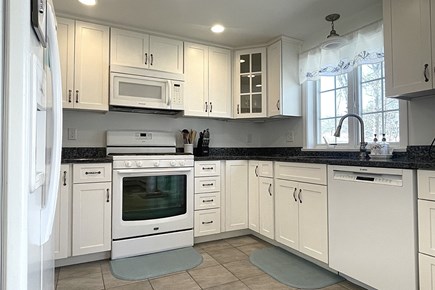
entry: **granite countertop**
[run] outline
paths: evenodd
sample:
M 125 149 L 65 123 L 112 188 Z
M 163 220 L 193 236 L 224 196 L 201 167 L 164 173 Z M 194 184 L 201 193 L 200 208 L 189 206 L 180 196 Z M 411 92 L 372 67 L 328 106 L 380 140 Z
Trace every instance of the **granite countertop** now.
M 106 155 L 106 147 L 76 147 L 72 148 L 62 148 L 62 156 L 61 163 L 110 163 L 113 161 L 112 157 Z

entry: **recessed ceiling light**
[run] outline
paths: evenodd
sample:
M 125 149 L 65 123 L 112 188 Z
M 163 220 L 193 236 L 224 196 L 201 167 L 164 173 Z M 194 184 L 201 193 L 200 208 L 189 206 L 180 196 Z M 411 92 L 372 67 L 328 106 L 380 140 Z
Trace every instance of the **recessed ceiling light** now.
M 225 29 L 225 27 L 219 24 L 217 24 L 211 27 L 211 31 L 215 33 L 220 33 L 224 31 Z
M 79 0 L 79 2 L 85 5 L 92 6 L 96 5 L 97 1 L 98 0 Z

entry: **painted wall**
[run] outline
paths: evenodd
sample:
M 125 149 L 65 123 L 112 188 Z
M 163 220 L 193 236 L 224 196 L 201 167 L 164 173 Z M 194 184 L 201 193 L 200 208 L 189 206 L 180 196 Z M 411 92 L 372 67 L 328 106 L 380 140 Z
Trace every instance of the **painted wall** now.
M 100 113 L 81 111 L 70 111 L 64 110 L 63 135 L 63 147 L 102 147 L 106 146 L 106 136 L 105 134 L 107 130 L 156 130 L 171 131 L 178 136 L 181 129 L 193 129 L 201 131 L 209 127 L 211 136 L 210 147 L 297 147 L 302 146 L 302 118 L 296 118 L 265 121 L 229 120 L 216 120 L 201 118 L 190 118 L 159 115 L 152 115 L 116 112 Z M 73 128 L 77 129 L 77 140 L 68 140 L 68 128 Z M 293 131 L 294 138 L 294 142 L 288 142 L 286 138 L 289 131 Z M 178 146 L 182 146 L 181 140 L 178 140 Z
M 428 97 L 414 99 L 408 103 L 409 142 L 410 145 L 429 145 L 435 137 L 435 95 Z

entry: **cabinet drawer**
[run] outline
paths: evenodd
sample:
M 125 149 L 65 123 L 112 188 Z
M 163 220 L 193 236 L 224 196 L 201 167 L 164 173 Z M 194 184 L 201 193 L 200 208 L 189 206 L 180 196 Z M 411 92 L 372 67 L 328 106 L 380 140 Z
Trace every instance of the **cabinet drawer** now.
M 219 192 L 220 190 L 220 179 L 219 175 L 214 177 L 205 177 L 195 178 L 195 193 L 215 192 Z
M 258 175 L 262 177 L 269 177 L 273 178 L 273 162 L 271 161 L 260 161 L 259 164 Z
M 214 208 L 219 208 L 220 206 L 220 195 L 219 191 L 214 193 L 208 193 L 196 194 L 195 197 L 195 205 L 194 209 L 197 210 L 207 209 Z
M 275 178 L 287 180 L 291 180 L 304 182 L 318 184 L 327 185 L 327 173 L 325 164 L 311 164 L 303 163 L 281 162 L 275 162 Z
M 195 163 L 195 177 L 208 176 L 216 176 L 220 175 L 220 161 L 198 161 L 196 162 Z
M 205 210 L 195 211 L 194 234 L 195 238 L 196 237 L 207 235 L 220 233 L 220 209 L 209 209 Z
M 419 170 L 417 171 L 418 181 L 418 198 L 431 200 L 435 200 L 435 171 L 425 170 Z
M 101 163 L 97 164 L 73 164 L 73 183 L 85 183 L 102 182 L 111 181 L 112 172 L 110 163 Z

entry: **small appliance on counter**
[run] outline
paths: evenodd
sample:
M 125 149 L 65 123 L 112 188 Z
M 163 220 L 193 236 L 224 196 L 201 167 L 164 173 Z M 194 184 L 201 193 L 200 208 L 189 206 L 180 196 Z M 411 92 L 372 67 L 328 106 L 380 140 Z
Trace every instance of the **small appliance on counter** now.
M 210 135 L 208 127 L 207 129 L 202 132 L 200 132 L 197 147 L 197 155 L 200 156 L 208 156 L 209 154 L 209 149 Z

